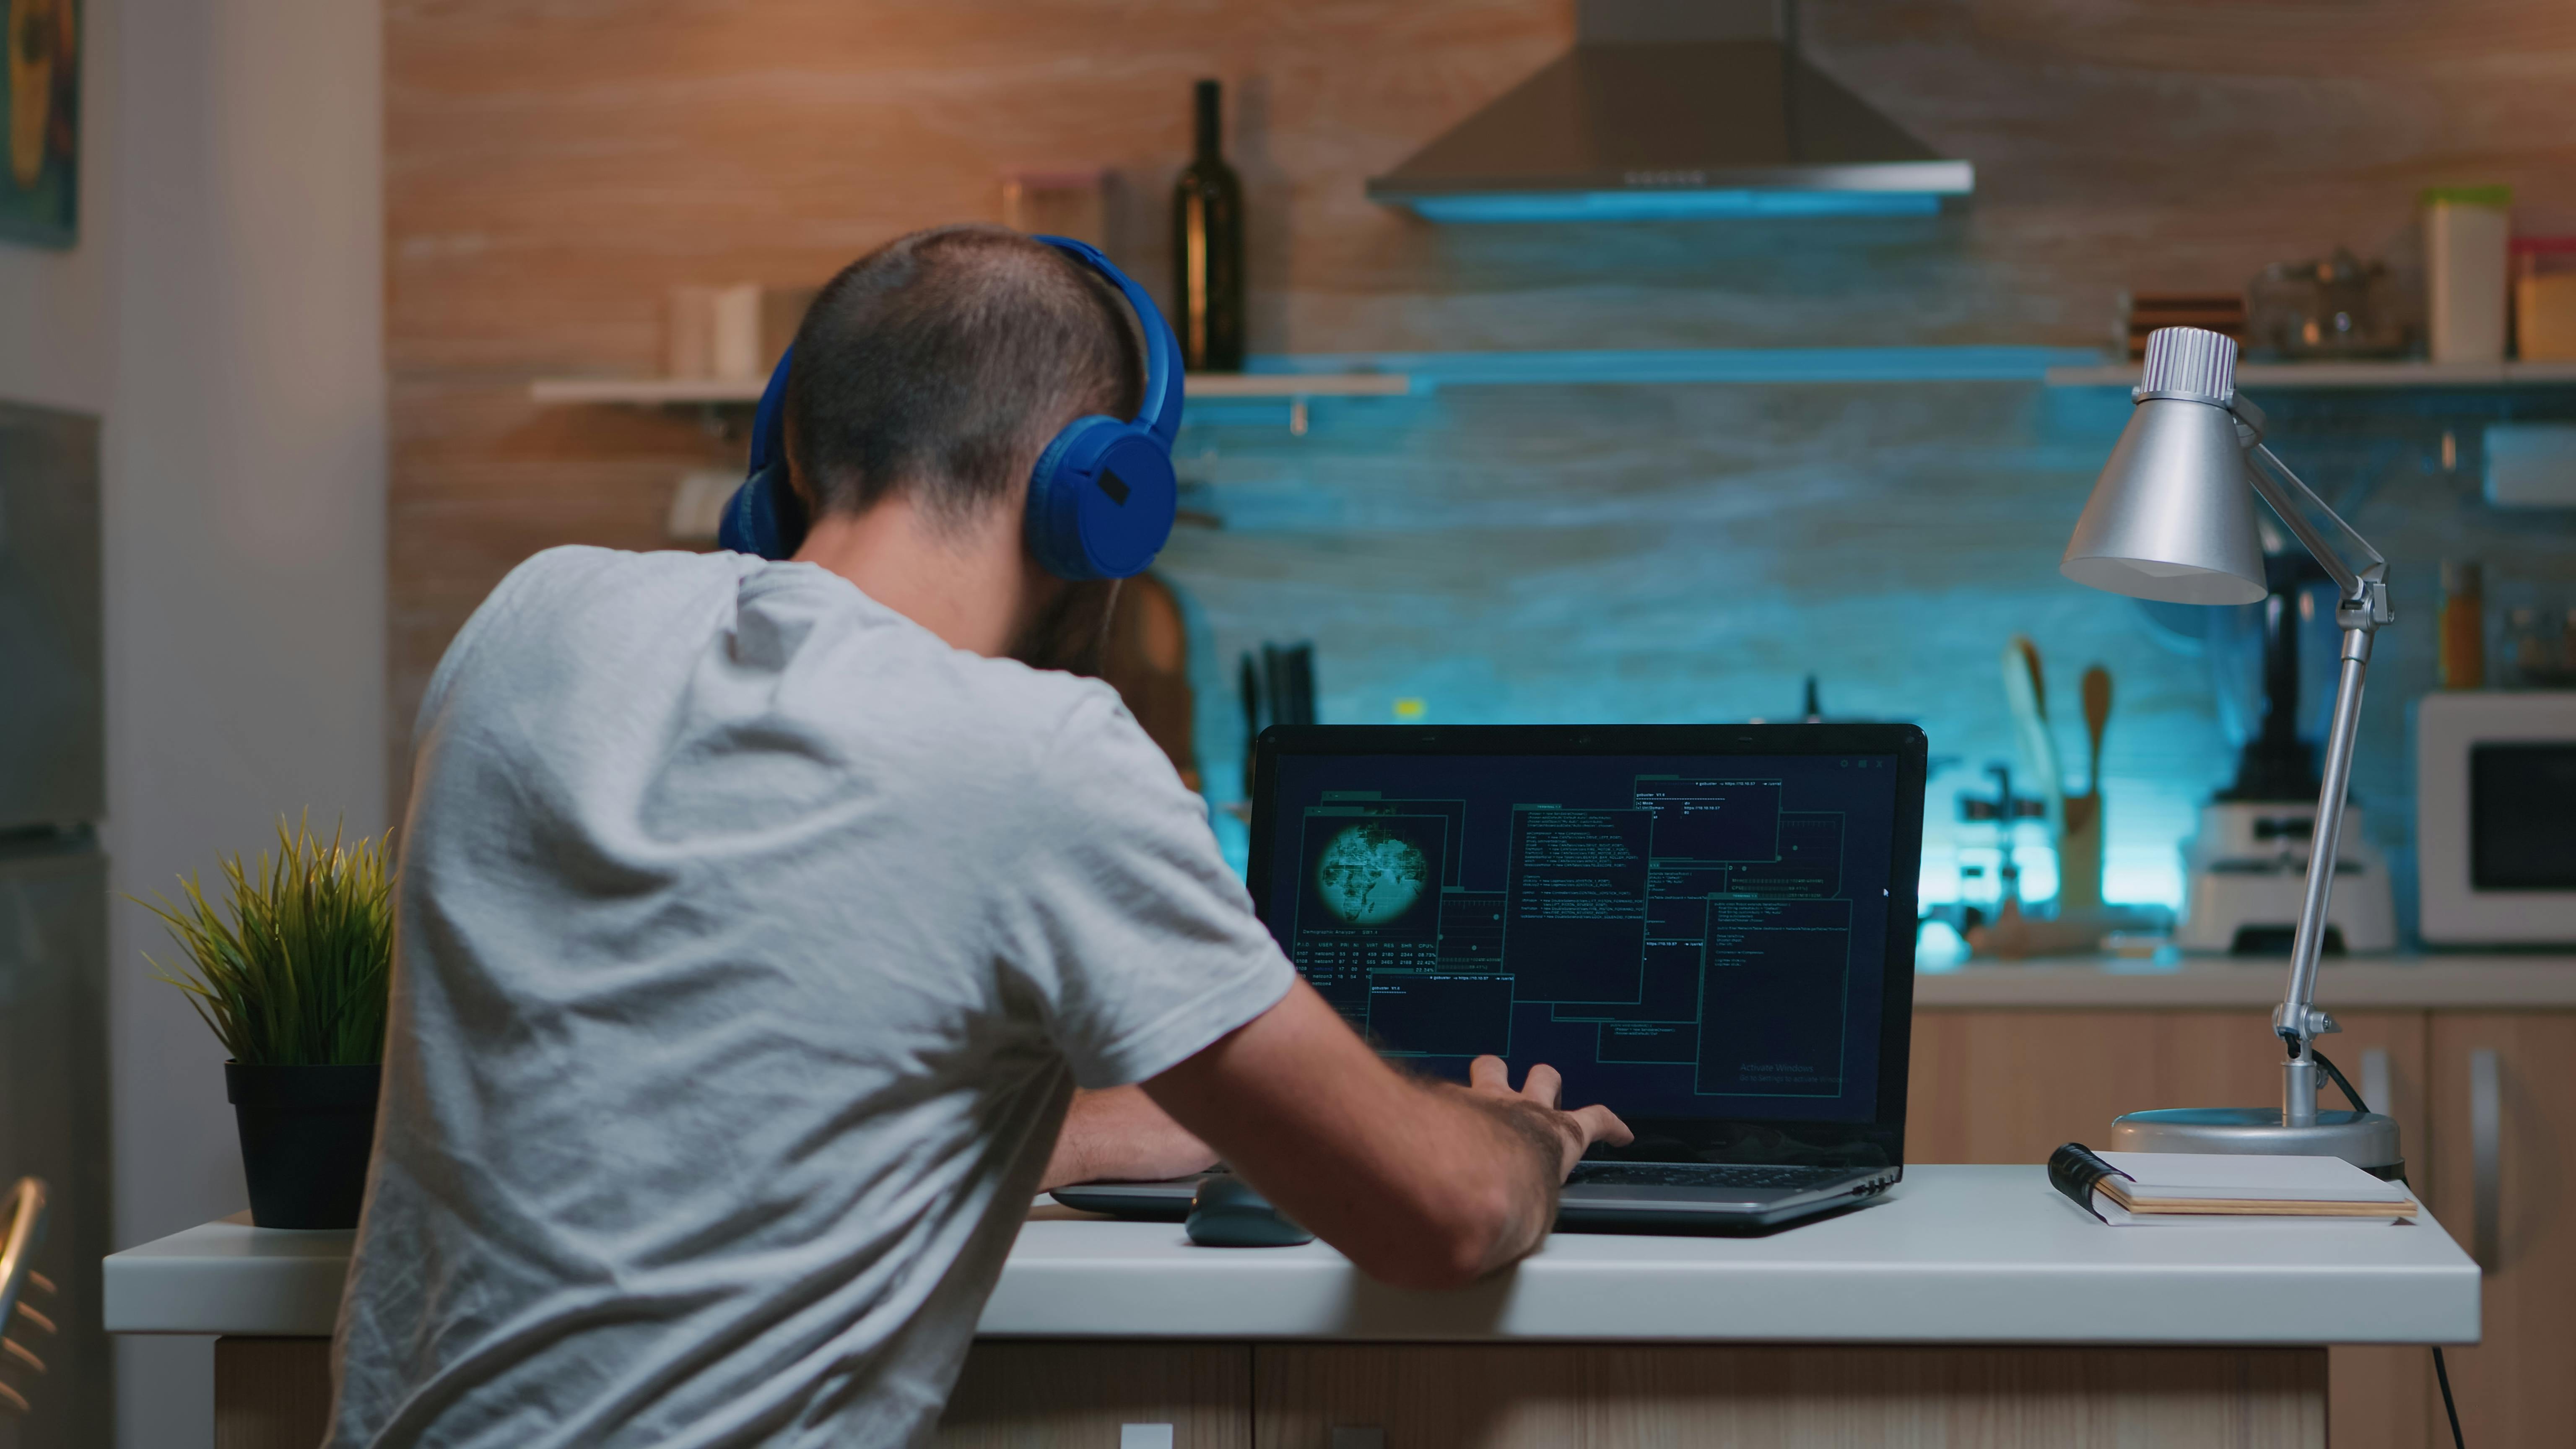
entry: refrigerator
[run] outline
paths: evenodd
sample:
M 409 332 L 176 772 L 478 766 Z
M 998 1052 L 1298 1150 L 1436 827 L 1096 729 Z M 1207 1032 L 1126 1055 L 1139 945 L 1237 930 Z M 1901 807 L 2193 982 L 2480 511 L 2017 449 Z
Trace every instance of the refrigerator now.
M 55 1325 L 53 1334 L 18 1312 L 0 1331 L 43 1360 L 41 1375 L 13 1353 L 0 1352 L 0 1378 L 28 1402 L 24 1412 L 0 1400 L 0 1449 L 89 1449 L 112 1442 L 110 1356 L 99 1318 L 100 1261 L 109 1250 L 111 1231 L 106 1002 L 107 873 L 96 830 L 105 805 L 98 420 L 85 415 L 0 403 L 0 1194 L 24 1176 L 40 1177 L 49 1189 L 46 1233 L 32 1260 L 55 1291 L 27 1293 L 24 1301 Z

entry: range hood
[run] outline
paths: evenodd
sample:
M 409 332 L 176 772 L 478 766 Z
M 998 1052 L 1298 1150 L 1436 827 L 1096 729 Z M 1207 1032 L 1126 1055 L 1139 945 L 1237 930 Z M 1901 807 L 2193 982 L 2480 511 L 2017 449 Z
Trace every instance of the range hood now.
M 1578 0 L 1577 46 L 1368 185 L 1367 196 L 1441 222 L 1589 220 L 1934 213 L 1944 196 L 1967 195 L 1975 184 L 1971 163 L 1943 158 L 1851 92 L 1806 64 L 1797 51 L 1796 0 Z

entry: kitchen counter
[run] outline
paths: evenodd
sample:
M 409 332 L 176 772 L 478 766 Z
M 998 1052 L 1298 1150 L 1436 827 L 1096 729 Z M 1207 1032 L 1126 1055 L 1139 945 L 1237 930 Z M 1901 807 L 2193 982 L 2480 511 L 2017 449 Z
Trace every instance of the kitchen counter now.
M 2011 962 L 1978 960 L 1950 970 L 1917 972 L 1914 1003 L 1921 1009 L 2002 1008 L 2129 1008 L 2202 1009 L 2266 1007 L 2279 1002 L 2287 981 L 2287 958 L 2185 957 L 2171 964 L 2132 958 L 2070 957 Z M 2329 958 L 2321 964 L 2315 1000 L 2327 1009 L 2576 1009 L 2576 955 L 2502 953 Z
M 1461 1293 L 1404 1292 L 1369 1282 L 1328 1246 L 1232 1250 L 1193 1247 L 1175 1225 L 1116 1222 L 1042 1205 L 1023 1229 L 978 1328 L 983 1337 L 1429 1340 L 1624 1340 L 1973 1343 L 2312 1344 L 2328 1333 L 2341 1342 L 2461 1343 L 2478 1337 L 2479 1270 L 2437 1224 L 2110 1229 L 2049 1191 L 2037 1166 L 1919 1166 L 1881 1203 L 1756 1238 L 1562 1234 L 1518 1268 Z M 105 1271 L 105 1322 L 111 1332 L 325 1337 L 332 1330 L 351 1234 L 259 1231 L 235 1217 L 110 1256 Z

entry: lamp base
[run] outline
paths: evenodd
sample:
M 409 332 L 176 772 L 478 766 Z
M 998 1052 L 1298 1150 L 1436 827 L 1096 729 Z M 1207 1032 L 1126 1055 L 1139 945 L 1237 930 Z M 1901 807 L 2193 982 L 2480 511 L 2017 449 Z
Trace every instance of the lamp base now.
M 2228 1154 L 2314 1155 L 2339 1157 L 2384 1179 L 2403 1181 L 2404 1169 L 2397 1121 L 2384 1114 L 2321 1110 L 2313 1127 L 2285 1127 L 2278 1108 L 2178 1108 L 2129 1113 L 2114 1119 L 2111 1149 L 2122 1151 Z

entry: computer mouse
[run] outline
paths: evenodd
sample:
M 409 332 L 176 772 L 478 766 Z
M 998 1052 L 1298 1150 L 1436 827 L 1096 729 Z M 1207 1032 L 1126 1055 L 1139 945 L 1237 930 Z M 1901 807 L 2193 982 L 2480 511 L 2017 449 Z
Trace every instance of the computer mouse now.
M 1313 1241 L 1314 1235 L 1282 1215 L 1243 1178 L 1229 1174 L 1217 1174 L 1204 1179 L 1195 1190 L 1185 1224 L 1186 1235 L 1197 1245 L 1219 1247 L 1293 1246 Z

